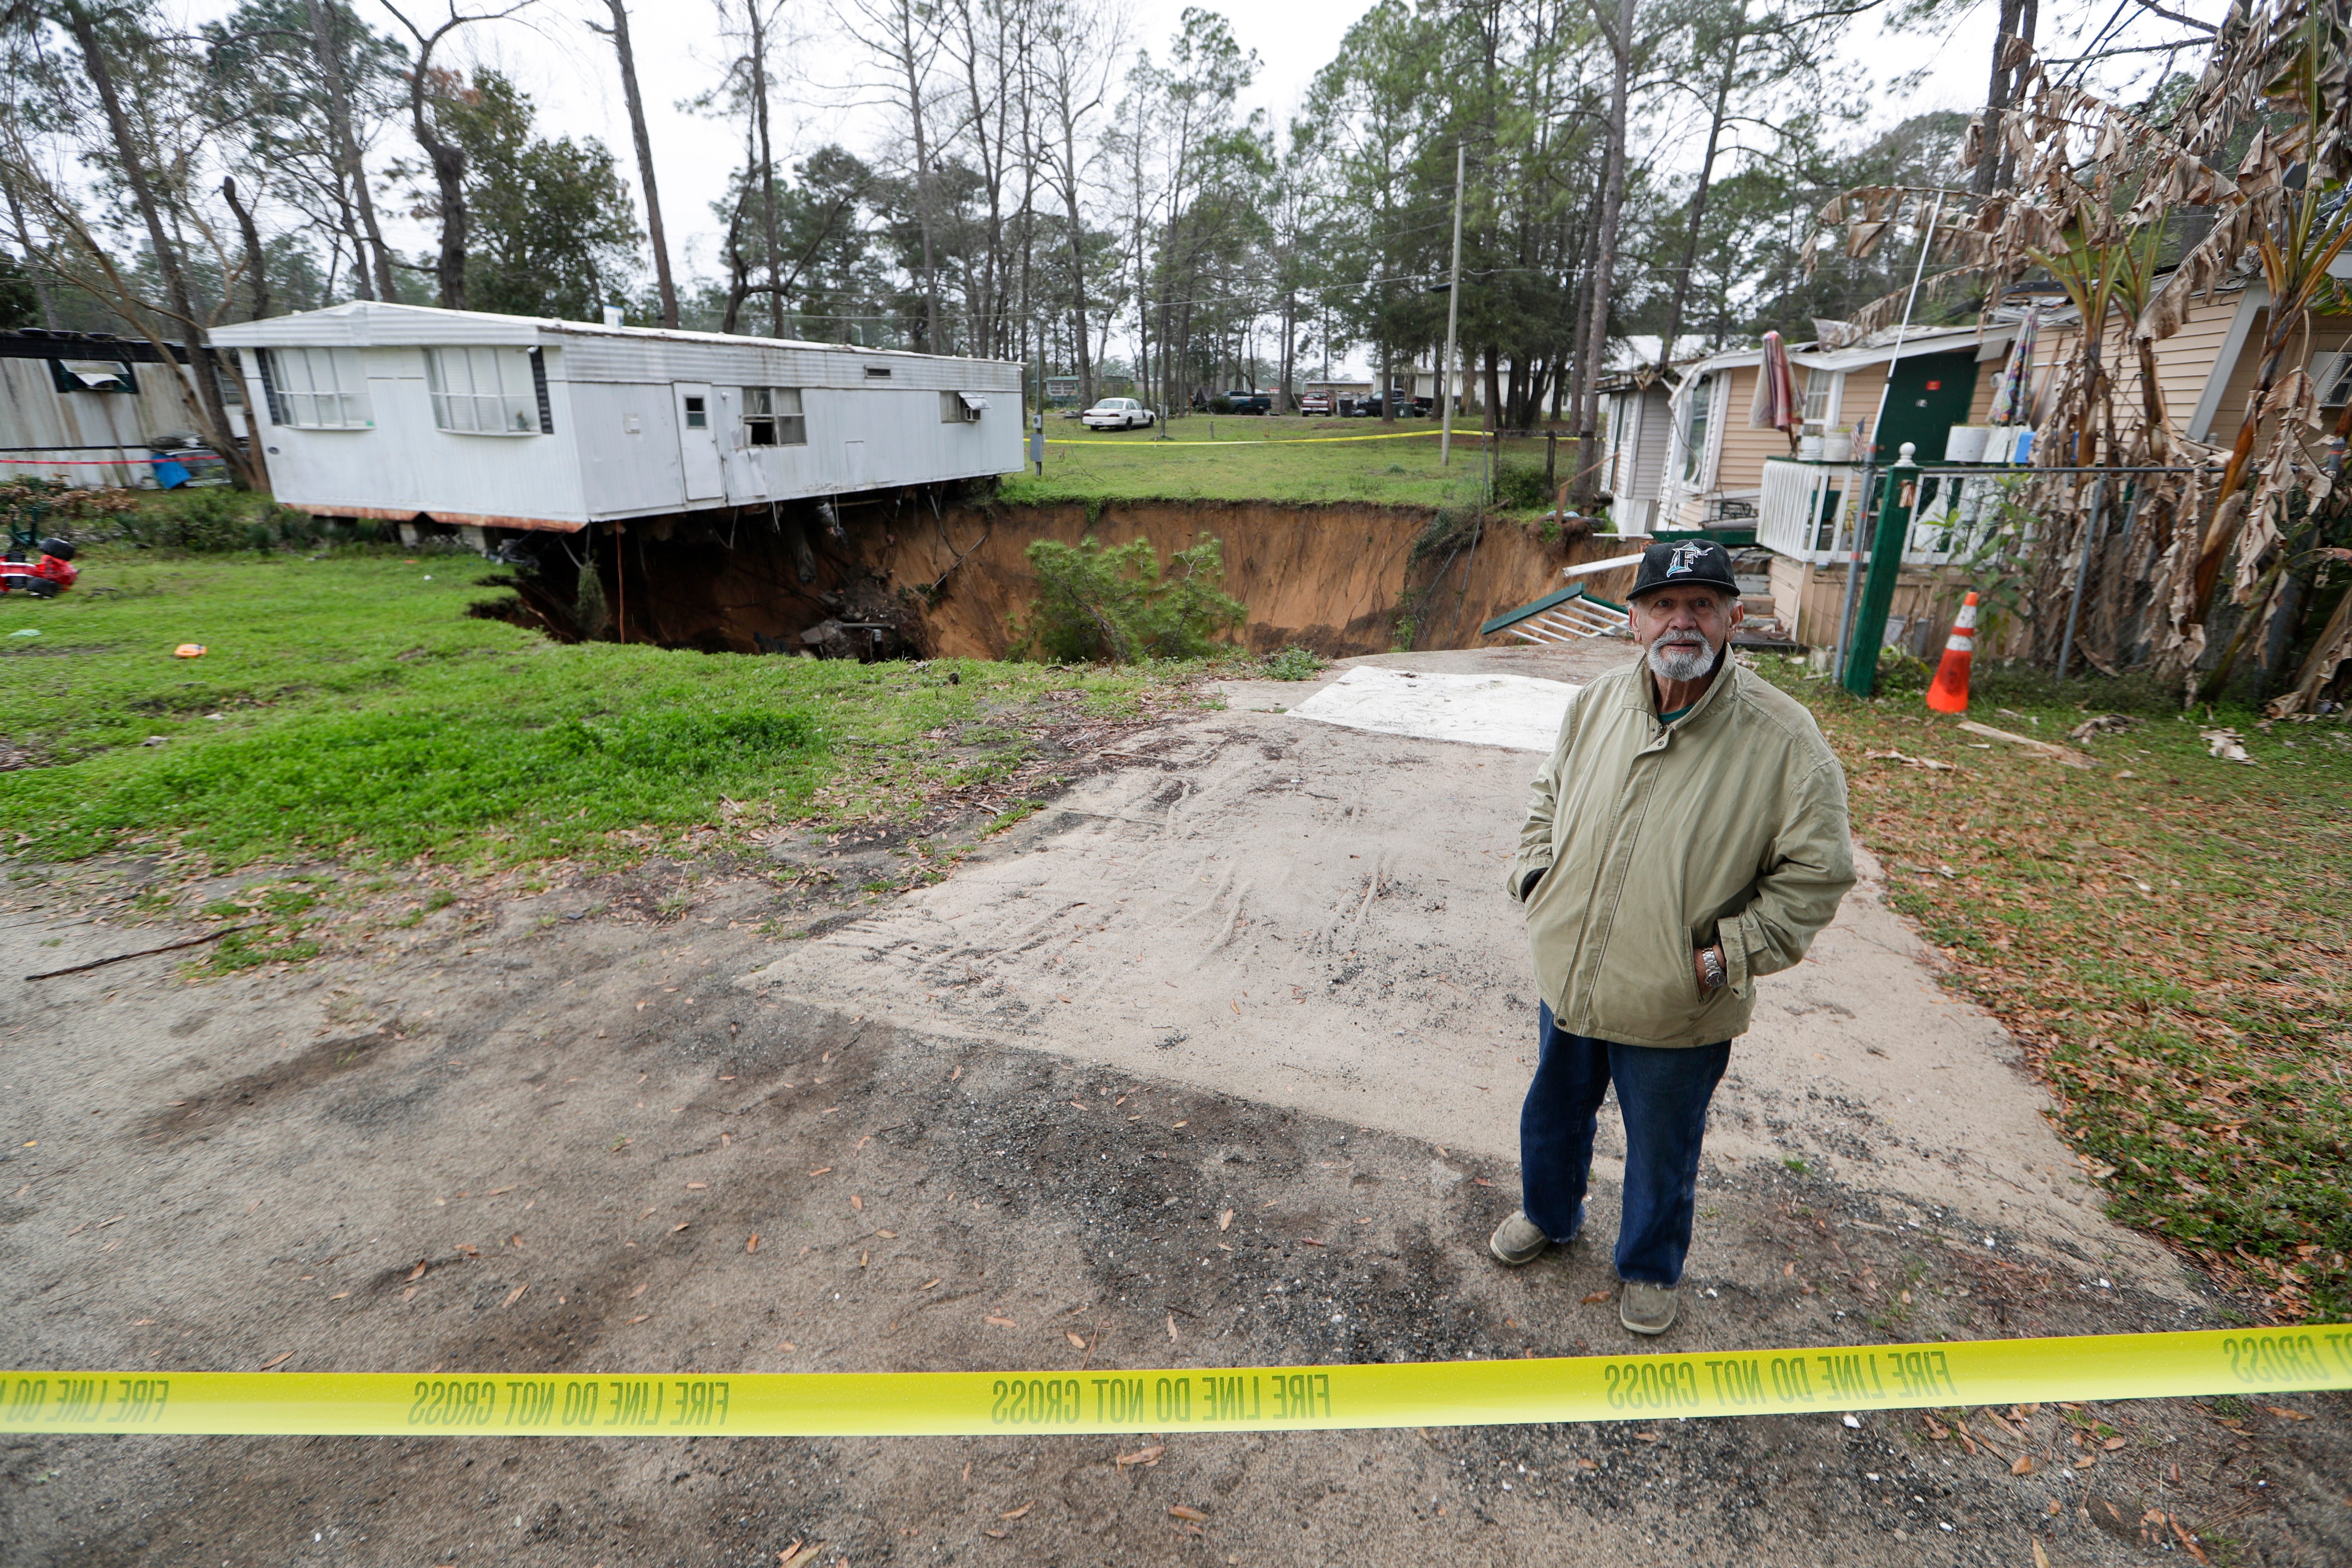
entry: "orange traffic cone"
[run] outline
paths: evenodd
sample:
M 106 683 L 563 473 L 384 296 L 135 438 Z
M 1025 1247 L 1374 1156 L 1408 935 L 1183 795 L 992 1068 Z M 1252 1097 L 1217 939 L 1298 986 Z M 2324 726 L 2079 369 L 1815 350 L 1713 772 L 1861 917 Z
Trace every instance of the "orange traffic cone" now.
M 1928 707 L 1941 712 L 1963 712 L 1968 707 L 1969 680 L 1978 595 L 1972 591 L 1966 595 L 1947 644 L 1939 666 L 1926 699 Z

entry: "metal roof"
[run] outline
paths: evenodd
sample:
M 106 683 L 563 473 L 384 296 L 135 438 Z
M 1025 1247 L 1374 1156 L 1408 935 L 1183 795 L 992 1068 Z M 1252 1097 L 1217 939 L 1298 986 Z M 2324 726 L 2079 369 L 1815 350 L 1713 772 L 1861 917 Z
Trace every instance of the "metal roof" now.
M 355 300 L 322 310 L 216 327 L 208 335 L 214 344 L 231 347 L 488 346 L 554 346 L 567 338 L 590 338 L 813 351 L 865 358 L 1011 364 L 1018 362 L 977 360 L 973 357 L 705 331 L 622 326 Z

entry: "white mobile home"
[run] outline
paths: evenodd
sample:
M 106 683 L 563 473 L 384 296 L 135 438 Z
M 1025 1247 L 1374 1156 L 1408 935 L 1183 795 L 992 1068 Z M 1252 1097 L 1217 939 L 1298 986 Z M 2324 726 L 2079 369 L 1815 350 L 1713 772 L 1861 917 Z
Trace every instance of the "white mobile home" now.
M 1022 369 L 1014 363 L 709 333 L 634 328 L 362 301 L 215 330 L 213 343 L 236 351 L 278 500 L 316 514 L 570 533 L 602 521 L 688 513 L 997 475 L 1022 467 Z

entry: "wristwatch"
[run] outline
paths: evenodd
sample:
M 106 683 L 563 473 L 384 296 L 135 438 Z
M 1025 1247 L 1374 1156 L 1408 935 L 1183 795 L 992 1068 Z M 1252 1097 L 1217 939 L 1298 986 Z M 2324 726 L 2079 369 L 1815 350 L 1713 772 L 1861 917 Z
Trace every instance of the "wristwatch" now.
M 1723 956 L 1719 944 L 1699 949 L 1696 954 L 1696 961 L 1704 974 L 1704 987 L 1710 991 L 1723 987 L 1727 978 Z

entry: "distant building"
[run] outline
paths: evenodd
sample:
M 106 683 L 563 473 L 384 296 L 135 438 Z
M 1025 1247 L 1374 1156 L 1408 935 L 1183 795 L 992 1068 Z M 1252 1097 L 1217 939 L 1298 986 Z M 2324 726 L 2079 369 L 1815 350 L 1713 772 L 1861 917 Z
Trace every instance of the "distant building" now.
M 184 346 L 166 344 L 174 363 L 168 366 L 155 346 L 142 340 L 102 334 L 27 329 L 0 333 L 0 476 L 33 476 L 94 488 L 152 486 L 154 454 L 191 445 L 194 422 L 182 390 L 192 385 Z M 224 377 L 233 430 L 240 437 L 246 433 L 235 377 Z

